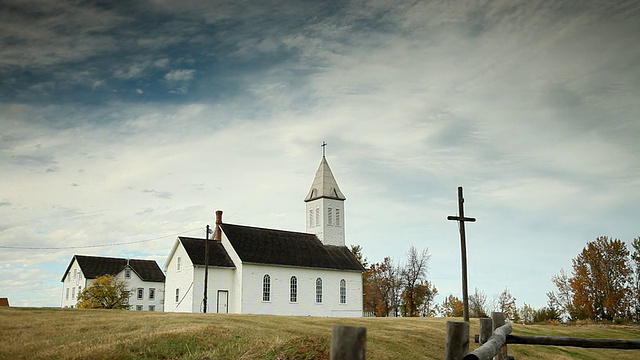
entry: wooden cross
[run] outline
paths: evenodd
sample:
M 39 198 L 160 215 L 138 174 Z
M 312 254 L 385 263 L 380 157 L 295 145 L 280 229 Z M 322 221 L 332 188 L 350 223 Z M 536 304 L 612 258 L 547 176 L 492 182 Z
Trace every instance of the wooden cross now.
M 459 216 L 448 216 L 447 219 L 457 221 L 459 222 L 459 228 L 461 244 L 462 273 L 463 306 L 463 313 L 464 321 L 469 322 L 469 302 L 468 297 L 467 274 L 466 240 L 465 229 L 465 222 L 475 222 L 477 219 L 464 216 L 464 207 L 463 188 L 458 186 L 458 194 Z
M 322 148 L 323 157 L 325 157 L 325 151 L 326 145 L 327 145 L 325 141 L 324 140 L 321 146 Z

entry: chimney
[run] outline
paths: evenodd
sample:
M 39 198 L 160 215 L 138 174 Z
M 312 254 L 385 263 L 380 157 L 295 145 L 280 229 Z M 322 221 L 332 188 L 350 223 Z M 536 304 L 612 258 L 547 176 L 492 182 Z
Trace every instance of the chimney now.
M 213 240 L 220 241 L 221 241 L 221 231 L 220 226 L 222 223 L 222 216 L 223 212 L 222 210 L 218 210 L 217 209 L 216 214 L 215 228 L 213 236 Z

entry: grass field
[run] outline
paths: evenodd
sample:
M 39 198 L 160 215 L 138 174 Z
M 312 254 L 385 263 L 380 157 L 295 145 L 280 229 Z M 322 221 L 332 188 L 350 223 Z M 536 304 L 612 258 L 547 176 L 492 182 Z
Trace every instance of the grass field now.
M 331 328 L 333 324 L 367 326 L 367 359 L 443 359 L 446 319 L 438 318 L 359 318 L 353 319 L 251 315 L 185 314 L 108 310 L 0 308 L 0 359 L 197 359 L 329 359 Z M 640 359 L 640 350 L 583 349 L 567 347 L 549 347 L 525 345 L 509 345 L 509 351 L 517 360 L 532 359 Z M 640 328 L 635 326 L 591 325 L 575 326 L 555 325 L 514 325 L 514 334 L 620 338 L 640 338 Z M 478 322 L 472 318 L 471 333 L 478 333 Z

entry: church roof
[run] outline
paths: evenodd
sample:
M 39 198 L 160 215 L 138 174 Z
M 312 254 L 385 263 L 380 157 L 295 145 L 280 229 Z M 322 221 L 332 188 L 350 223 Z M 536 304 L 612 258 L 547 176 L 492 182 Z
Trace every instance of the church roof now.
M 306 202 L 317 199 L 322 197 L 340 200 L 346 200 L 346 198 L 340 190 L 325 157 L 323 156 L 310 190 L 304 201 Z
M 205 239 L 200 238 L 178 237 L 193 264 L 197 266 L 205 266 Z M 220 241 L 209 240 L 209 266 L 226 267 L 235 267 L 234 263 L 222 245 Z
M 347 247 L 341 246 L 323 245 L 316 235 L 312 234 L 228 224 L 219 225 L 242 261 L 248 263 L 331 269 L 357 271 L 364 271 L 363 267 Z
M 130 259 L 120 258 L 102 257 L 79 255 L 74 256 L 63 276 L 62 282 L 67 275 L 73 263 L 74 259 L 77 261 L 82 272 L 87 279 L 94 279 L 100 276 L 107 275 L 116 275 L 126 268 L 128 262 L 130 268 L 144 281 L 157 282 L 165 282 L 165 275 L 154 260 Z

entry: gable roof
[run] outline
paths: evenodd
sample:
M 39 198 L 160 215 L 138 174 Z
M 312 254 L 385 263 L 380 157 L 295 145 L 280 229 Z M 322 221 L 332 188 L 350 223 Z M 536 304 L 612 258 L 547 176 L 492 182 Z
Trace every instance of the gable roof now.
M 178 238 L 188 255 L 193 265 L 200 266 L 205 266 L 205 239 L 200 238 L 180 237 Z M 235 265 L 222 245 L 220 241 L 210 240 L 209 241 L 209 266 L 228 267 L 235 268 Z
M 346 200 L 346 198 L 340 190 L 325 157 L 323 156 L 310 190 L 304 201 L 306 202 L 321 198 L 328 198 L 340 200 Z
M 130 259 L 120 258 L 102 257 L 79 255 L 74 255 L 61 280 L 64 281 L 74 261 L 77 261 L 82 272 L 87 279 L 94 279 L 100 276 L 107 275 L 116 275 L 126 268 L 128 262 L 130 267 L 143 281 L 158 282 L 165 282 L 165 275 L 154 260 Z
M 242 261 L 250 263 L 331 269 L 355 271 L 364 271 L 363 267 L 347 247 L 341 246 L 323 245 L 316 235 L 312 234 L 228 224 L 219 225 Z

